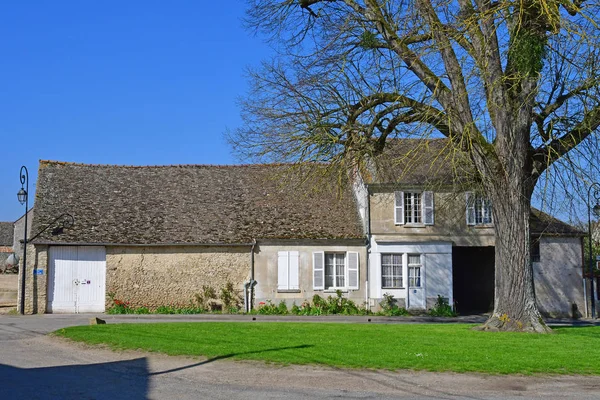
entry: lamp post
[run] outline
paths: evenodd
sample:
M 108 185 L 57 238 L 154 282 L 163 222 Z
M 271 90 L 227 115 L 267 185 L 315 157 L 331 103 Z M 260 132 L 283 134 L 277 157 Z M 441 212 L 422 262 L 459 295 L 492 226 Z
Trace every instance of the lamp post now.
M 592 223 L 591 218 L 592 211 L 596 217 L 600 216 L 600 183 L 592 183 L 588 190 L 588 200 L 587 204 L 588 208 L 588 227 L 589 249 L 589 269 L 590 279 L 591 315 L 592 319 L 596 317 L 595 306 L 594 280 L 593 261 Z M 592 208 L 591 203 L 592 188 L 595 204 Z
M 18 200 L 21 205 L 25 204 L 24 238 L 23 245 L 23 263 L 21 279 L 20 313 L 24 315 L 25 309 L 25 298 L 26 276 L 26 258 L 27 246 L 28 202 L 28 171 L 26 167 L 22 166 L 20 170 L 20 176 L 21 188 L 17 194 Z

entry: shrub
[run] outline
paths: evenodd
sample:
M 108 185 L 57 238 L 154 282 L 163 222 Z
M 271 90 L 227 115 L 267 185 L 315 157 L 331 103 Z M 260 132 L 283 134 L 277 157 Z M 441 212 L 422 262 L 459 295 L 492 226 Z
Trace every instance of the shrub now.
M 398 308 L 397 301 L 391 293 L 385 293 L 383 296 L 383 300 L 379 303 L 381 307 L 382 311 L 378 314 L 386 316 L 404 316 L 409 315 L 408 311 L 405 308 L 399 307 Z
M 150 314 L 149 308 L 145 306 L 144 306 L 134 309 L 134 314 Z
M 107 308 L 106 313 L 109 314 L 130 314 L 135 311 L 130 307 L 130 303 L 125 301 L 120 300 L 115 298 L 115 293 L 108 293 L 108 296 L 112 304 Z
M 258 309 L 256 311 L 257 314 L 264 315 L 281 315 L 281 310 L 280 308 L 282 302 L 285 308 L 285 313 L 287 313 L 287 307 L 285 307 L 285 303 L 282 301 L 279 306 L 278 306 L 274 304 L 269 300 L 265 301 L 267 302 L 260 302 L 259 305 Z
M 160 306 L 155 309 L 154 313 L 161 314 L 200 314 L 206 311 L 201 307 L 195 306 L 191 303 L 189 306 L 185 306 L 165 305 Z
M 285 302 L 286 301 L 281 301 L 278 306 L 277 309 L 279 315 L 284 315 L 288 314 L 288 310 L 287 305 Z
M 448 300 L 439 295 L 438 296 L 436 302 L 433 308 L 429 311 L 429 315 L 439 317 L 454 317 L 457 315 L 453 309 L 449 304 Z
M 195 297 L 197 305 L 207 311 L 211 310 L 212 306 L 217 298 L 216 290 L 212 287 L 208 285 L 203 285 L 201 293 L 196 293 Z
M 235 291 L 233 283 L 230 281 L 228 281 L 225 286 L 226 287 L 221 288 L 220 294 L 220 298 L 222 302 L 223 309 L 228 311 L 234 309 L 234 313 L 237 313 L 240 305 L 241 300 L 239 294 Z

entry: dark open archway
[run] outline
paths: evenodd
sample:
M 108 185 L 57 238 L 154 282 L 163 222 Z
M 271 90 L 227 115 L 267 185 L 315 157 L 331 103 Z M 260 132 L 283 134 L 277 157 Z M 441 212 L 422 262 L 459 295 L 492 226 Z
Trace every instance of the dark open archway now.
M 457 312 L 462 315 L 471 314 L 477 314 L 489 312 L 493 309 L 494 291 L 494 267 L 495 255 L 493 246 L 481 247 L 463 247 L 455 246 L 453 250 L 452 260 L 453 264 L 453 293 Z

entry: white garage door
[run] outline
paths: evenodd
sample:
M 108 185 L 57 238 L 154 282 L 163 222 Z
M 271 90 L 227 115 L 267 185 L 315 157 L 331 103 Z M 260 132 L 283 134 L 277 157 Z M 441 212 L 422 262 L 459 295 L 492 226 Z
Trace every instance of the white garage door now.
M 105 290 L 106 256 L 105 248 L 97 246 L 53 246 L 49 248 L 48 297 L 48 312 L 63 313 L 105 312 Z

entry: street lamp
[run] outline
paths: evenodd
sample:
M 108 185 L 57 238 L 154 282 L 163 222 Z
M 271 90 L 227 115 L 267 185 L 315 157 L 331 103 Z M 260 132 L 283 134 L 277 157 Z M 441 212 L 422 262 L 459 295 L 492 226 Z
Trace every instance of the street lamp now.
M 28 208 L 28 171 L 26 167 L 22 166 L 20 170 L 20 181 L 22 186 L 17 194 L 18 200 L 21 205 L 25 204 L 24 236 L 23 247 L 23 264 L 21 278 L 21 284 L 20 313 L 24 315 L 25 307 L 25 298 L 26 276 L 26 256 L 27 248 Z
M 596 218 L 600 216 L 600 183 L 592 183 L 588 190 L 588 199 L 587 203 L 588 209 L 588 227 L 589 249 L 589 270 L 591 286 L 590 285 L 591 308 L 591 317 L 595 319 L 595 306 L 594 285 L 593 256 L 592 233 L 592 226 L 591 217 L 592 211 Z M 592 208 L 591 203 L 591 199 L 592 189 L 594 189 L 593 194 L 595 200 L 595 204 Z

